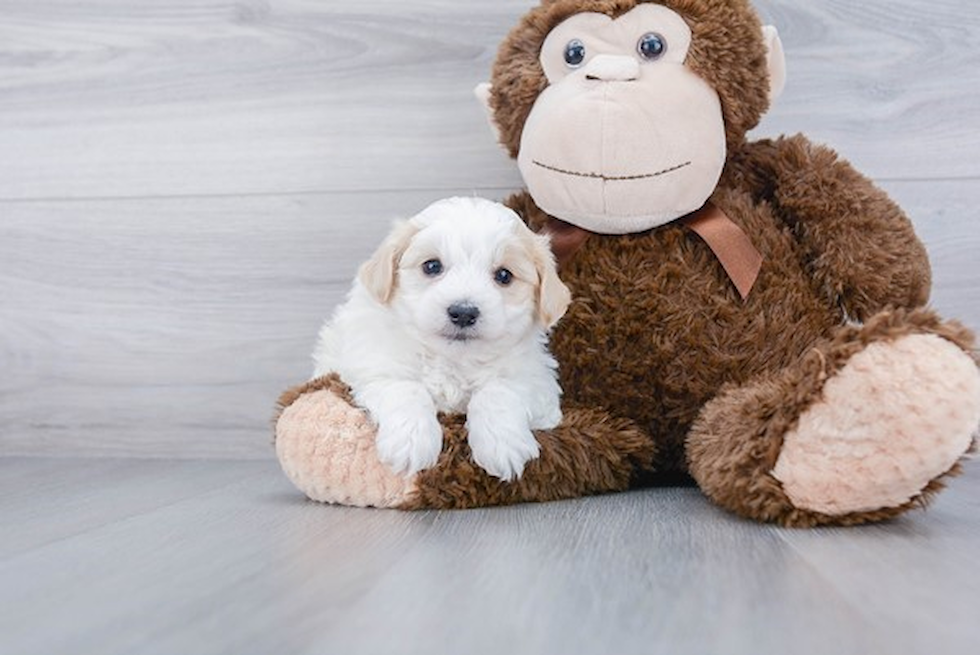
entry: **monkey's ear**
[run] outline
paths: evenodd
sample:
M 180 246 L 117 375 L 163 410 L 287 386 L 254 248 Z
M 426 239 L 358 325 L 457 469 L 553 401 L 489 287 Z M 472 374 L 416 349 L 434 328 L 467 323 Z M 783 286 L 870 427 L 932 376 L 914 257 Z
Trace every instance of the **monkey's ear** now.
M 501 134 L 500 129 L 495 119 L 493 110 L 490 103 L 492 89 L 492 85 L 488 82 L 478 84 L 474 90 L 474 94 L 486 113 L 486 117 L 497 142 L 500 143 L 501 139 Z
M 388 304 L 393 296 L 397 281 L 397 270 L 403 255 L 408 248 L 414 235 L 418 232 L 418 227 L 410 221 L 398 221 L 389 235 L 369 260 L 360 267 L 358 274 L 359 281 L 376 300 L 383 304 Z
M 763 37 L 767 50 L 767 62 L 770 81 L 769 98 L 770 102 L 774 101 L 780 96 L 784 89 L 787 75 L 785 56 L 781 40 L 776 27 L 771 25 L 765 25 L 763 29 Z

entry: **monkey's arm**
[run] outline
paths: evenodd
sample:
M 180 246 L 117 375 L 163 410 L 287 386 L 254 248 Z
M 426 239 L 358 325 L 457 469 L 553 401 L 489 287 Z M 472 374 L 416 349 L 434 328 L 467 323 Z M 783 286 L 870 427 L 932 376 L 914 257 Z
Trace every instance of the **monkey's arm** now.
M 726 176 L 729 183 L 748 191 L 759 200 L 769 202 L 778 218 L 790 229 L 800 243 L 806 263 L 827 295 L 841 303 L 850 316 L 863 320 L 886 306 L 917 307 L 927 303 L 931 282 L 931 272 L 927 254 L 906 215 L 886 194 L 829 148 L 813 144 L 800 135 L 750 143 L 732 157 Z

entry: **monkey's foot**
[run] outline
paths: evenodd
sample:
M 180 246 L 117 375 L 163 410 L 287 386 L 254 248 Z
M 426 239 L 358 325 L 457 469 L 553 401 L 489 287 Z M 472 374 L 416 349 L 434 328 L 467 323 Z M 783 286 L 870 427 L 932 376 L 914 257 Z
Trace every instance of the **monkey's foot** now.
M 831 515 L 840 515 L 902 506 L 925 491 L 933 481 L 951 469 L 970 448 L 980 417 L 980 374 L 973 359 L 955 345 L 934 334 L 911 334 L 894 341 L 871 343 L 825 383 L 821 399 L 801 415 L 795 428 L 785 435 L 781 452 L 772 472 L 795 507 Z
M 830 340 L 815 344 L 805 356 L 783 370 L 765 373 L 744 385 L 728 387 L 706 404 L 688 436 L 687 452 L 690 471 L 703 491 L 718 504 L 745 517 L 795 527 L 822 525 L 852 525 L 888 519 L 924 504 L 944 486 L 943 478 L 958 472 L 960 459 L 970 450 L 980 418 L 980 372 L 973 354 L 973 335 L 959 324 L 945 323 L 928 310 L 884 310 L 865 324 L 841 327 Z
M 561 424 L 556 429 L 535 432 L 541 455 L 527 463 L 520 478 L 507 482 L 501 481 L 473 462 L 463 415 L 439 416 L 443 427 L 443 449 L 435 466 L 409 476 L 397 475 L 381 462 L 375 445 L 376 429 L 365 413 L 354 405 L 348 388 L 333 374 L 287 391 L 279 400 L 280 413 L 276 421 L 276 451 L 283 469 L 294 485 L 313 500 L 344 505 L 406 509 L 465 508 L 564 499 L 628 489 L 635 472 L 649 466 L 656 452 L 651 439 L 628 420 L 614 419 L 598 409 L 568 409 Z
M 403 505 L 416 490 L 416 476 L 399 476 L 381 462 L 375 444 L 376 429 L 364 411 L 353 406 L 348 389 L 334 376 L 328 376 L 286 392 L 280 400 L 281 412 L 276 423 L 276 451 L 282 468 L 293 484 L 311 499 L 322 502 L 355 506 L 388 508 Z

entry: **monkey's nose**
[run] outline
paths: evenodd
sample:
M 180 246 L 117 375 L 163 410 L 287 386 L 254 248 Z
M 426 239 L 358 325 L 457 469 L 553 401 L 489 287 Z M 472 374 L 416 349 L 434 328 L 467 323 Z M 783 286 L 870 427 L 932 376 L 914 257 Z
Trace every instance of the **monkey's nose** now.
M 475 324 L 480 314 L 479 308 L 473 305 L 461 303 L 457 303 L 450 306 L 447 310 L 450 320 L 455 325 L 462 328 L 467 328 Z
M 638 79 L 640 71 L 640 65 L 636 58 L 630 56 L 599 54 L 591 59 L 584 70 L 586 79 L 600 81 L 632 81 Z

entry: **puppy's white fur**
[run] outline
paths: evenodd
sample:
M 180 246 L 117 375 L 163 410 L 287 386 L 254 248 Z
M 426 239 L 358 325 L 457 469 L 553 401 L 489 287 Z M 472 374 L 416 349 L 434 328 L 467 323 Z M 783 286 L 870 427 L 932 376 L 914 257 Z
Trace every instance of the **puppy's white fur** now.
M 375 254 L 361 268 L 348 297 L 322 329 L 314 356 L 316 377 L 334 371 L 351 387 L 356 402 L 367 410 L 378 425 L 377 445 L 380 458 L 395 470 L 410 474 L 436 464 L 442 445 L 442 431 L 436 412 L 466 412 L 469 442 L 475 462 L 491 474 L 507 481 L 520 476 L 526 463 L 540 452 L 531 430 L 554 428 L 561 420 L 557 364 L 547 349 L 547 330 L 566 312 L 571 294 L 558 278 L 547 238 L 533 234 L 512 211 L 497 203 L 477 198 L 453 198 L 437 202 L 410 220 L 399 222 Z M 448 313 L 453 304 L 479 308 L 479 316 L 471 327 L 455 325 Z M 495 277 L 502 268 L 513 274 L 510 284 L 503 284 Z M 440 261 L 442 270 L 434 276 L 423 264 Z

